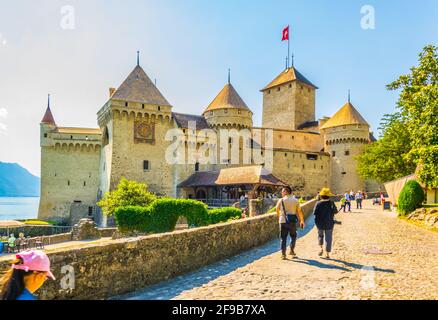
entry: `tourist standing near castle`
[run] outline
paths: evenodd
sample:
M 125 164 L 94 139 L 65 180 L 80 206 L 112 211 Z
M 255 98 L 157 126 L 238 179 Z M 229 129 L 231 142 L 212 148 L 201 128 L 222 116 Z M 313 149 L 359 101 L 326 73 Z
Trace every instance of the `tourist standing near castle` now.
M 319 194 L 321 199 L 315 206 L 313 213 L 315 217 L 315 223 L 317 227 L 318 231 L 318 241 L 321 249 L 318 256 L 322 256 L 324 252 L 324 239 L 325 243 L 326 258 L 330 258 L 330 254 L 332 247 L 333 236 L 334 220 L 334 216 L 338 211 L 334 202 L 330 200 L 330 197 L 333 196 L 329 188 L 323 188 Z
M 282 190 L 282 198 L 277 202 L 276 211 L 279 218 L 280 230 L 281 243 L 282 259 L 285 260 L 286 258 L 286 250 L 288 234 L 291 237 L 290 254 L 293 258 L 296 257 L 295 251 L 294 251 L 296 243 L 297 235 L 297 223 L 299 222 L 301 228 L 303 229 L 305 225 L 304 220 L 304 215 L 301 208 L 298 200 L 292 194 L 292 189 L 289 187 L 284 187 Z
M 343 212 L 346 212 L 347 205 L 348 207 L 348 212 L 351 212 L 351 197 L 349 192 L 347 191 L 346 191 L 344 196 L 345 200 L 344 208 Z
M 362 209 L 362 207 L 363 193 L 360 191 L 358 191 L 355 196 L 356 204 L 357 209 Z

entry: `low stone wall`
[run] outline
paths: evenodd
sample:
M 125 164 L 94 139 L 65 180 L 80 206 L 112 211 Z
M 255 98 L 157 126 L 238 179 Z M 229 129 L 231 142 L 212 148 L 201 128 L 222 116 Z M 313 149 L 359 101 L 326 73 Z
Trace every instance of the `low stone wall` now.
M 112 237 L 113 235 L 117 230 L 117 228 L 100 228 L 98 229 L 101 237 Z
M 134 238 L 114 240 L 102 243 L 90 243 L 74 248 L 67 248 L 50 251 L 49 255 L 56 281 L 47 281 L 39 293 L 40 299 L 101 299 L 133 291 L 152 284 L 157 283 L 234 255 L 265 243 L 274 238 L 278 237 L 278 223 L 276 214 L 266 214 L 260 216 L 204 227 Z M 303 206 L 306 217 L 312 212 L 315 201 L 311 201 Z M 3 258 L 0 262 L 0 270 L 5 270 L 11 263 Z M 74 279 L 74 289 L 65 287 L 72 279 Z
M 48 245 L 59 244 L 57 243 L 67 242 L 72 240 L 72 234 L 70 233 L 66 233 L 62 234 L 43 237 L 43 243 L 45 246 Z
M 16 237 L 20 233 L 24 233 L 26 237 L 48 236 L 58 234 L 69 232 L 71 229 L 71 227 L 60 227 L 48 225 L 25 225 L 18 227 L 4 228 L 0 228 L 0 235 L 7 235 L 9 229 L 9 234 L 13 233 Z

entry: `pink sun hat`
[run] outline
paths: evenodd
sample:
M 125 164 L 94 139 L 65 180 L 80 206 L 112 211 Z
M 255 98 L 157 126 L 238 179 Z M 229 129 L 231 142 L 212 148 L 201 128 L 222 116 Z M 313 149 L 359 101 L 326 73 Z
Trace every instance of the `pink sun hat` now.
M 44 252 L 37 250 L 26 251 L 18 254 L 16 256 L 17 259 L 22 259 L 23 263 L 21 264 L 16 264 L 12 265 L 13 269 L 23 270 L 27 272 L 30 271 L 34 271 L 45 272 L 48 277 L 54 280 L 56 279 L 50 270 L 50 261 L 48 257 Z

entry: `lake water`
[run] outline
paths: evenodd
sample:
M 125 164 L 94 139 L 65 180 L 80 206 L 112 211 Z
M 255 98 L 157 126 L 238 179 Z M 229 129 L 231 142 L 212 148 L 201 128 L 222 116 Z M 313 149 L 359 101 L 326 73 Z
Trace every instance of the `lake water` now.
M 39 197 L 0 197 L 0 220 L 9 220 L 26 219 L 30 219 L 37 218 L 38 212 L 39 201 Z

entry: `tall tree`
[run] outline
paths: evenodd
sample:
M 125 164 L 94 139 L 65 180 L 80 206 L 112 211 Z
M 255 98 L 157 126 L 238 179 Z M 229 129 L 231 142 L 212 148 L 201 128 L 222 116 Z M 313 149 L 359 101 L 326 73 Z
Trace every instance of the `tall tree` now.
M 407 158 L 407 154 L 411 151 L 411 140 L 409 132 L 406 130 L 403 118 L 399 112 L 394 114 L 386 114 L 382 119 L 379 130 L 381 135 L 381 139 L 367 146 L 362 154 L 358 158 L 358 172 L 363 178 L 375 180 L 382 183 L 396 179 L 407 175 L 413 172 L 416 166 L 412 160 Z
M 411 68 L 411 74 L 403 75 L 386 87 L 390 90 L 401 90 L 400 97 L 397 103 L 398 112 L 384 116 L 381 122 L 381 139 L 367 146 L 363 154 L 358 157 L 358 170 L 363 178 L 376 180 L 382 183 L 399 178 L 414 172 L 417 166 L 419 179 L 429 187 L 438 187 L 438 72 L 437 46 L 427 45 L 419 55 L 419 66 Z
M 438 188 L 438 58 L 437 53 L 438 47 L 431 45 L 427 45 L 419 55 L 419 66 L 411 68 L 411 73 L 407 75 L 403 75 L 386 87 L 390 90 L 401 90 L 400 96 L 397 105 L 403 118 L 406 119 L 406 128 L 409 132 L 411 137 L 411 150 L 406 156 L 418 165 L 418 174 L 420 181 L 424 183 L 427 187 Z

